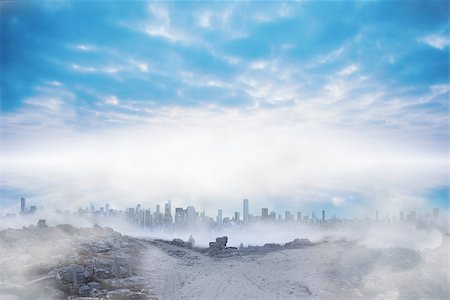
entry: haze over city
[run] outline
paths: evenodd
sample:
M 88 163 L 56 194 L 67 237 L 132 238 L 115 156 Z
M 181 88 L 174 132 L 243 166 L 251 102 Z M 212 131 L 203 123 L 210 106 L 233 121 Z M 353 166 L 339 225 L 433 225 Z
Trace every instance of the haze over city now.
M 449 63 L 450 34 L 448 1 L 235 1 L 221 2 L 183 1 L 1 1 L 0 9 L 0 300 L 118 299 L 450 299 L 450 269 L 449 196 L 450 182 L 449 137 Z
M 147 206 L 170 200 L 182 206 L 197 205 L 213 214 L 219 202 L 224 212 L 233 213 L 231 203 L 247 197 L 259 206 L 268 206 L 282 211 L 304 206 L 319 210 L 324 207 L 343 215 L 372 212 L 381 207 L 392 211 L 424 209 L 436 206 L 448 210 L 448 14 L 445 2 L 421 3 L 335 3 L 325 6 L 318 3 L 213 3 L 209 4 L 145 2 L 109 3 L 89 2 L 89 13 L 85 9 L 86 3 L 60 2 L 36 3 L 2 3 L 2 41 L 1 170 L 2 210 L 16 211 L 18 199 L 23 196 L 52 208 L 70 205 L 72 210 L 92 202 L 98 205 L 106 203 L 124 208 L 137 202 Z

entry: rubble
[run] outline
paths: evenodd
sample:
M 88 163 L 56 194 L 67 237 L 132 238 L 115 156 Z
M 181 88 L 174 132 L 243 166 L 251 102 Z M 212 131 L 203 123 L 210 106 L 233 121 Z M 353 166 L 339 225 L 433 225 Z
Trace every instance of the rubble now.
M 8 287 L 20 299 L 67 299 L 86 299 L 90 297 L 97 299 L 148 299 L 147 295 L 149 291 L 142 291 L 149 283 L 135 274 L 143 247 L 137 240 L 123 236 L 109 228 L 103 228 L 97 225 L 92 228 L 76 228 L 68 224 L 63 224 L 52 227 L 47 226 L 45 220 L 40 220 L 37 226 L 31 226 L 20 229 L 9 229 L 0 231 L 0 241 L 6 252 L 24 260 L 19 263 L 27 265 L 25 282 L 34 289 L 19 289 L 14 286 Z M 45 249 L 47 259 L 43 261 L 39 256 L 33 257 L 34 252 L 25 251 L 31 247 L 38 249 Z M 13 249 L 22 249 L 26 255 L 15 254 Z M 14 267 L 12 263 L 8 263 L 8 267 L 11 271 Z M 45 290 L 38 287 L 45 281 Z M 33 290 L 38 290 L 40 294 L 33 295 Z M 8 260 L 1 257 L 0 262 L 4 263 Z

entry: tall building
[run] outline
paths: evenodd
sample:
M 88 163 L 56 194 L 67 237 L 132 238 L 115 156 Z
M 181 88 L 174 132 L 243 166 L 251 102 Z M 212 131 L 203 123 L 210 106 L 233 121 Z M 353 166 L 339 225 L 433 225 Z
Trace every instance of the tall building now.
M 302 213 L 301 212 L 297 212 L 297 221 L 300 221 L 298 222 L 302 221 Z
M 222 210 L 223 209 L 218 209 L 218 213 L 216 219 L 216 223 L 219 225 L 221 225 L 223 221 Z
M 322 221 L 325 221 L 325 210 L 322 210 Z
M 166 203 L 165 204 L 164 220 L 164 224 L 172 224 L 172 220 L 171 209 L 171 202 L 170 200 Z
M 192 206 L 188 206 L 186 209 L 187 220 L 188 224 L 195 224 L 197 219 L 197 214 L 194 207 Z
M 182 208 L 175 208 L 175 223 L 180 224 L 184 223 L 186 219 L 186 211 Z
M 135 221 L 135 208 L 127 208 L 126 212 L 127 218 L 129 222 L 134 223 Z
M 270 214 L 270 219 L 272 220 L 276 220 L 276 212 L 274 211 L 273 210 Z
M 285 221 L 291 221 L 293 220 L 293 216 L 290 211 L 285 211 Z
M 105 212 L 108 217 L 110 213 L 110 204 L 106 204 L 105 207 Z
M 269 208 L 262 208 L 261 211 L 261 219 L 263 220 L 267 220 L 269 218 L 268 209 Z
M 440 213 L 439 212 L 439 208 L 433 208 L 433 218 L 434 220 L 438 220 L 439 218 Z
M 243 199 L 243 219 L 244 223 L 248 223 L 249 221 L 249 203 L 248 199 Z
M 144 226 L 147 228 L 151 228 L 153 222 L 152 221 L 152 217 L 150 209 L 146 209 L 144 215 Z
M 26 212 L 26 199 L 23 197 L 21 197 L 21 214 L 25 214 Z
M 239 212 L 235 212 L 234 215 L 234 220 L 236 223 L 240 222 L 240 213 Z

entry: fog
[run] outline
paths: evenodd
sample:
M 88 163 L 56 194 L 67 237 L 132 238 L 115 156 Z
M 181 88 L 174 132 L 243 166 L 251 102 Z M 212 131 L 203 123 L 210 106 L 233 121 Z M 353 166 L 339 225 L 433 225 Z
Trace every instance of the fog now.
M 170 240 L 177 238 L 187 241 L 192 234 L 198 247 L 205 247 L 218 236 L 229 236 L 229 246 L 239 247 L 241 243 L 245 245 L 261 246 L 267 243 L 278 243 L 283 244 L 298 238 L 306 238 L 313 242 L 332 241 L 337 241 L 341 240 L 352 241 L 369 248 L 386 248 L 399 247 L 420 250 L 436 248 L 442 243 L 442 234 L 448 232 L 448 215 L 441 216 L 440 221 L 431 225 L 426 225 L 398 222 L 393 224 L 358 221 L 354 221 L 344 224 L 337 224 L 331 227 L 324 227 L 294 222 L 290 223 L 280 222 L 271 223 L 255 222 L 248 225 L 231 225 L 219 229 L 200 224 L 193 226 L 188 226 L 169 228 L 141 229 L 130 223 L 123 217 L 102 217 L 90 218 L 74 215 L 50 212 L 42 212 L 35 214 L 0 219 L 0 230 L 11 228 L 20 228 L 35 224 L 40 219 L 45 219 L 48 225 L 53 226 L 60 224 L 70 224 L 76 227 L 87 228 L 97 224 L 111 228 L 120 233 L 134 237 Z
M 448 254 L 449 246 L 448 237 L 436 228 L 416 226 L 412 224 L 351 224 L 328 229 L 296 224 L 265 224 L 257 223 L 240 227 L 228 227 L 219 231 L 198 227 L 194 229 L 153 231 L 139 230 L 120 220 L 106 219 L 89 220 L 76 216 L 48 214 L 41 213 L 31 216 L 2 219 L 0 231 L 0 299 L 63 299 L 49 282 L 53 278 L 49 271 L 78 261 L 90 262 L 89 258 L 81 256 L 80 245 L 101 245 L 106 237 L 91 229 L 94 223 L 112 227 L 125 235 L 148 239 L 167 239 L 180 238 L 186 240 L 193 234 L 196 246 L 205 247 L 218 236 L 229 236 L 229 246 L 262 245 L 266 243 L 285 243 L 297 238 L 307 238 L 317 245 L 305 248 L 271 252 L 259 255 L 240 256 L 223 260 L 211 259 L 204 255 L 174 257 L 169 250 L 166 254 L 149 245 L 143 249 L 141 267 L 145 272 L 139 275 L 140 280 L 153 287 L 156 294 L 163 298 L 183 295 L 188 298 L 208 298 L 219 290 L 223 281 L 229 288 L 221 291 L 224 295 L 242 289 L 243 294 L 270 298 L 273 292 L 284 298 L 295 297 L 309 299 L 313 297 L 344 297 L 348 299 L 381 296 L 396 299 L 408 298 L 445 299 L 448 294 Z M 31 224 L 44 216 L 50 226 L 67 222 L 87 229 L 75 234 L 56 229 L 47 234 L 42 233 L 34 227 L 27 227 L 23 230 L 15 231 L 6 228 L 17 228 Z M 245 273 L 250 283 L 245 283 L 240 276 Z M 199 291 L 195 286 L 204 286 Z M 114 254 L 123 257 L 124 253 Z
M 336 127 L 313 121 L 297 122 L 298 115 L 285 109 L 260 109 L 249 113 L 241 110 L 217 111 L 205 109 L 173 108 L 154 112 L 153 119 L 137 124 L 133 123 L 86 131 L 69 128 L 22 129 L 18 134 L 5 137 L 1 153 L 0 165 L 1 169 L 0 186 L 5 192 L 1 206 L 5 210 L 13 210 L 20 195 L 33 200 L 38 206 L 77 209 L 91 202 L 123 209 L 140 203 L 145 207 L 170 200 L 182 206 L 193 205 L 210 213 L 220 208 L 229 213 L 234 211 L 233 199 L 249 198 L 256 207 L 269 207 L 290 209 L 302 204 L 330 205 L 348 212 L 374 211 L 381 203 L 387 211 L 424 208 L 428 203 L 426 196 L 432 189 L 447 186 L 448 164 L 446 148 L 429 138 L 417 138 L 414 134 L 399 130 L 386 131 L 363 127 Z

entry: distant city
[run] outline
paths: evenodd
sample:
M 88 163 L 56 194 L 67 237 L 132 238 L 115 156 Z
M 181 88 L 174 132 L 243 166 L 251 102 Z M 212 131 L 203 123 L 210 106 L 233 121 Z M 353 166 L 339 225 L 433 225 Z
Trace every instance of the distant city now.
M 169 200 L 164 205 L 164 210 L 162 210 L 161 205 L 157 204 L 153 213 L 150 208 L 144 208 L 141 204 L 122 210 L 112 209 L 108 203 L 103 207 L 96 208 L 92 203 L 86 208 L 80 208 L 76 211 L 63 210 L 55 209 L 54 213 L 75 216 L 86 217 L 95 220 L 102 218 L 118 218 L 124 220 L 138 228 L 146 229 L 169 228 L 180 228 L 191 227 L 199 225 L 205 225 L 209 227 L 218 229 L 228 226 L 243 225 L 260 222 L 265 223 L 295 223 L 293 222 L 311 225 L 328 226 L 353 222 L 372 222 L 393 224 L 403 222 L 430 225 L 438 225 L 441 221 L 440 208 L 435 208 L 420 215 L 416 211 L 404 212 L 400 212 L 396 215 L 381 215 L 380 211 L 376 210 L 373 217 L 355 218 L 351 219 L 337 218 L 336 216 L 328 217 L 324 209 L 318 216 L 314 210 L 311 215 L 305 214 L 301 211 L 294 213 L 290 211 L 285 211 L 284 214 L 278 214 L 274 211 L 269 212 L 269 208 L 260 208 L 260 215 L 254 215 L 250 213 L 250 202 L 247 198 L 242 200 L 242 211 L 237 211 L 231 216 L 223 216 L 223 209 L 218 209 L 217 215 L 213 217 L 206 215 L 205 211 L 198 212 L 193 205 L 185 208 L 175 207 L 173 216 L 172 204 Z M 8 218 L 35 214 L 38 210 L 37 206 L 33 205 L 28 206 L 26 198 L 20 198 L 20 212 L 17 214 L 9 213 L 0 218 Z M 39 210 L 43 210 L 42 206 Z

